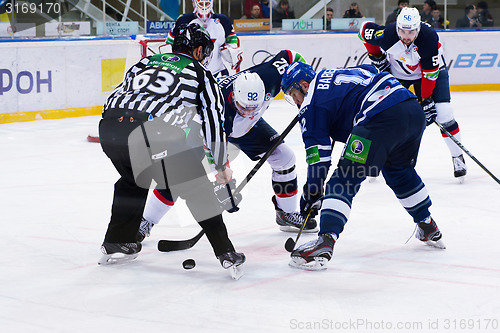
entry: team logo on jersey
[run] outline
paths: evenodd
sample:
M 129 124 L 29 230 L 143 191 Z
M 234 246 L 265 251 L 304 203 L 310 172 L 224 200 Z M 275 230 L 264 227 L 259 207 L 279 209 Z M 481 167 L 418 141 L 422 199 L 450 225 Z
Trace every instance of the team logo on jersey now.
M 175 62 L 176 62 L 180 61 L 180 57 L 176 56 L 162 56 L 162 60 L 170 63 Z
M 357 155 L 363 152 L 364 148 L 364 146 L 362 142 L 358 140 L 354 140 L 351 144 L 351 150 L 353 153 Z
M 391 87 L 390 86 L 386 86 L 384 89 L 380 90 L 377 91 L 370 95 L 367 100 L 370 102 L 371 102 L 382 99 L 383 98 L 391 91 Z
M 406 67 L 410 69 L 411 71 L 415 71 L 419 66 L 419 64 L 413 65 L 406 64 Z
M 364 164 L 366 163 L 370 148 L 371 144 L 371 140 L 366 139 L 353 134 L 350 137 L 344 149 L 343 157 L 352 161 Z
M 265 101 L 269 101 L 271 98 L 271 94 L 269 93 L 268 92 L 265 96 Z

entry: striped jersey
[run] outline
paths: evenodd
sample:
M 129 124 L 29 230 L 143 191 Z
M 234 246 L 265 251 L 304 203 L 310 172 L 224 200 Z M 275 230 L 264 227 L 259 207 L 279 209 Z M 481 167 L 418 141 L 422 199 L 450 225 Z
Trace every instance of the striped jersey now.
M 223 97 L 212 74 L 188 54 L 178 52 L 174 53 L 159 54 L 143 58 L 129 69 L 125 76 L 124 80 L 108 97 L 104 106 L 103 117 L 108 109 L 119 109 L 149 113 L 149 119 L 165 115 L 164 121 L 172 125 L 182 128 L 188 133 L 193 121 L 201 125 L 203 138 L 206 146 L 210 149 L 217 169 L 222 169 L 227 160 L 226 145 L 226 138 L 223 126 L 223 116 L 224 108 Z M 193 108 L 198 112 L 192 112 Z

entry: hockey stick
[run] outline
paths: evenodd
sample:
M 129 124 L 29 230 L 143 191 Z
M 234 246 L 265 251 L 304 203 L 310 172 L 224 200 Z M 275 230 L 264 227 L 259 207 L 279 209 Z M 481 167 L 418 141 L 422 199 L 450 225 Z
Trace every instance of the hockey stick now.
M 472 159 L 490 176 L 499 184 L 500 184 L 500 180 L 489 171 L 476 157 L 469 152 L 457 138 L 446 130 L 442 124 L 435 120 L 434 121 L 441 130 L 444 133 Z
M 233 195 L 240 193 L 240 192 L 253 177 L 283 140 L 291 131 L 298 121 L 298 115 L 294 117 L 294 118 L 273 145 L 263 156 L 256 164 L 243 180 L 238 186 L 235 191 Z M 190 239 L 186 240 L 177 241 L 165 240 L 160 240 L 158 243 L 158 250 L 161 252 L 168 252 L 188 249 L 194 246 L 203 235 L 205 231 L 201 230 L 196 236 Z
M 303 223 L 299 232 L 296 237 L 295 242 L 290 236 L 285 243 L 284 248 L 289 252 L 293 252 L 298 241 L 300 237 L 303 230 L 304 230 L 305 226 L 308 221 L 309 220 L 312 209 L 312 206 L 303 222 Z

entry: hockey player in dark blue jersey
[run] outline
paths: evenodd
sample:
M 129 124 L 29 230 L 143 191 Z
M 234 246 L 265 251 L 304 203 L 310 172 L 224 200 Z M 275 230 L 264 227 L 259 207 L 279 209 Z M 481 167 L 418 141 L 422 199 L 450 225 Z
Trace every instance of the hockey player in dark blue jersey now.
M 280 91 L 281 79 L 287 67 L 295 61 L 306 62 L 299 53 L 288 50 L 282 50 L 270 60 L 230 76 L 218 78 L 218 84 L 223 94 L 225 103 L 224 120 L 224 128 L 229 142 L 233 144 L 246 154 L 253 161 L 259 160 L 275 143 L 280 136 L 262 117 L 273 99 Z M 276 212 L 276 221 L 282 231 L 298 232 L 305 220 L 297 210 L 297 197 L 298 193 L 297 176 L 295 168 L 295 156 L 293 152 L 285 143 L 281 143 L 269 157 L 267 161 L 272 169 L 272 186 L 275 194 L 272 199 Z M 139 241 L 150 234 L 151 229 L 167 212 L 174 204 L 176 199 L 169 192 L 161 190 L 153 190 L 154 195 L 149 198 L 143 217 L 140 230 Z M 317 232 L 317 222 L 312 218 L 306 225 L 303 232 Z
M 454 117 L 453 110 L 450 104 L 451 98 L 449 84 L 449 77 L 438 35 L 431 26 L 426 23 L 421 22 L 419 13 L 416 8 L 403 8 L 398 16 L 397 21 L 384 27 L 371 22 L 364 23 L 359 32 L 360 39 L 364 42 L 372 63 L 382 71 L 389 71 L 394 76 L 407 88 L 413 85 L 415 91 L 421 102 L 422 108 L 426 111 L 427 125 L 431 124 L 435 119 L 460 141 L 461 137 L 459 126 Z M 451 153 L 454 169 L 454 175 L 462 182 L 467 170 L 461 149 L 446 135 L 441 133 Z
M 392 75 L 378 71 L 372 64 L 352 68 L 335 70 L 323 70 L 316 74 L 310 65 L 302 63 L 294 63 L 289 66 L 282 79 L 282 88 L 285 94 L 300 106 L 299 117 L 308 165 L 307 182 L 304 186 L 300 204 L 301 214 L 314 216 L 321 207 L 319 238 L 299 246 L 291 255 L 291 266 L 310 270 L 325 269 L 333 254 L 333 248 L 348 219 L 353 199 L 359 189 L 361 182 L 368 176 L 377 176 L 381 170 L 387 184 L 416 223 L 416 237 L 430 245 L 444 249 L 440 232 L 429 211 L 431 203 L 424 184 L 414 169 L 423 132 L 426 124 L 425 117 L 415 95 L 401 85 Z M 330 179 L 326 182 L 331 160 L 332 147 L 335 141 L 344 142 L 345 146 L 336 169 Z

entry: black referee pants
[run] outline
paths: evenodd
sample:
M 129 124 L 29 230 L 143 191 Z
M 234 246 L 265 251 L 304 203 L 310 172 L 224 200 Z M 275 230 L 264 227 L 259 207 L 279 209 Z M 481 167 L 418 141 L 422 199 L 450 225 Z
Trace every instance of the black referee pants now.
M 99 133 L 102 149 L 109 158 L 120 175 L 120 179 L 116 181 L 110 220 L 104 241 L 115 243 L 135 242 L 152 179 L 158 184 L 157 188 L 166 189 L 186 200 L 187 205 L 194 218 L 204 229 L 216 255 L 235 250 L 228 237 L 221 215 L 222 210 L 214 194 L 213 187 L 206 174 L 201 162 L 200 154 L 204 154 L 201 141 L 200 147 L 194 148 L 187 147 L 185 132 L 177 128 L 164 124 L 161 119 L 151 122 L 147 122 L 147 113 L 121 110 L 107 110 L 99 125 Z M 154 156 L 162 156 L 162 152 L 166 152 L 167 157 L 155 159 Z M 162 126 L 154 129 L 150 126 Z

